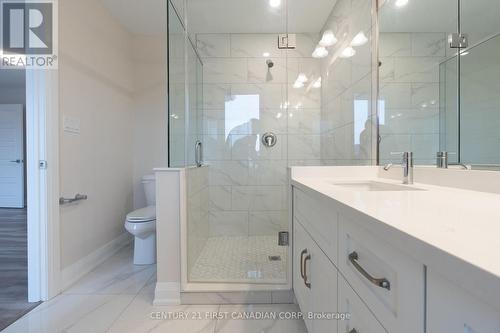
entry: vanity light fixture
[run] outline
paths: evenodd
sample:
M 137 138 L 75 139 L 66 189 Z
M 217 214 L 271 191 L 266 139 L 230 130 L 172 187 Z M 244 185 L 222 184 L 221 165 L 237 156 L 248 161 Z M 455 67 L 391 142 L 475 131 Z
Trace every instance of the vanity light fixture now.
M 293 83 L 293 88 L 298 89 L 302 88 L 304 87 L 304 83 L 299 81 L 295 81 L 294 85 Z
M 315 49 L 313 53 L 312 52 L 312 57 L 315 58 L 323 58 L 327 56 L 328 55 L 328 51 L 325 47 L 318 45 Z
M 367 43 L 368 42 L 368 38 L 366 36 L 363 31 L 361 31 L 353 38 L 351 42 L 351 46 L 361 46 Z
M 312 84 L 313 88 L 321 88 L 322 84 L 322 80 L 320 76 L 313 84 L 313 86 Z
M 296 80 L 297 82 L 306 83 L 308 80 L 307 75 L 303 73 L 299 73 L 299 74 Z
M 341 58 L 348 58 L 352 57 L 356 54 L 356 50 L 354 49 L 350 46 L 349 46 L 345 48 L 340 55 Z
M 281 6 L 281 0 L 269 0 L 269 5 L 273 8 L 277 8 Z
M 332 30 L 326 30 L 323 34 L 321 39 L 319 43 L 320 46 L 324 47 L 328 47 L 332 46 L 337 43 L 338 40 L 337 39 L 334 34 Z
M 407 5 L 409 1 L 410 0 L 396 0 L 395 3 L 396 6 L 399 7 L 403 7 Z
M 270 55 L 270 53 L 269 52 L 265 52 L 261 55 L 264 57 L 269 57 Z

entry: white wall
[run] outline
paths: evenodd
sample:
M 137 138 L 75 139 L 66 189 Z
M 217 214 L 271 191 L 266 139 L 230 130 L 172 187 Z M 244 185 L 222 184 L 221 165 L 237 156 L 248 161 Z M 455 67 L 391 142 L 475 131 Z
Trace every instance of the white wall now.
M 133 179 L 134 189 L 134 209 L 144 207 L 146 203 L 141 181 L 142 176 L 153 173 L 153 167 L 167 167 L 168 162 L 167 143 L 167 97 L 166 34 L 155 36 L 134 36 L 132 43 L 133 72 L 134 92 L 133 96 L 134 122 L 134 144 L 133 148 L 134 162 L 134 175 Z
M 65 115 L 79 120 L 81 129 L 79 134 L 69 133 L 60 128 L 60 190 L 62 196 L 73 196 L 77 193 L 88 193 L 88 200 L 77 205 L 61 207 L 61 265 L 63 269 L 74 263 L 124 233 L 123 225 L 125 216 L 132 208 L 133 152 L 133 87 L 130 49 L 131 37 L 115 20 L 108 11 L 98 0 L 62 0 L 59 7 L 60 19 L 60 64 L 59 68 L 60 102 L 60 118 L 62 127 Z
M 62 0 L 59 7 L 60 17 L 60 67 L 60 167 L 61 195 L 72 196 L 78 193 L 87 193 L 90 199 L 77 205 L 61 207 L 61 229 L 62 265 L 63 269 L 123 234 L 125 230 L 123 226 L 126 214 L 146 204 L 140 180 L 143 175 L 152 173 L 153 168 L 167 165 L 166 78 L 166 39 L 164 35 L 152 36 L 137 36 L 129 32 L 99 0 Z M 80 133 L 70 133 L 63 129 L 65 116 L 80 120 Z

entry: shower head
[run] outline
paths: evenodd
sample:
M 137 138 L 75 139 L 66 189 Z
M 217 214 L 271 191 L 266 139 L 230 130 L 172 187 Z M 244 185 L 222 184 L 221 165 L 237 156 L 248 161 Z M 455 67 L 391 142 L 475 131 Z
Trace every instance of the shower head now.
M 270 59 L 266 60 L 266 63 L 269 69 L 273 67 L 274 66 L 274 62 Z

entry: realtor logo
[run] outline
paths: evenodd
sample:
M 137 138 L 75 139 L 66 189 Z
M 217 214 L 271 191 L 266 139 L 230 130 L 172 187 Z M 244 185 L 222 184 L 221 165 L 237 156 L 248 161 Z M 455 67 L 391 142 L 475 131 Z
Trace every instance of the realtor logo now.
M 55 11 L 56 4 L 54 0 L 42 0 L 36 1 L 28 0 L 24 1 L 14 0 L 0 0 L 1 36 L 0 34 L 1 41 L 0 68 L 25 68 L 30 67 L 55 68 L 56 61 L 57 57 L 55 53 L 56 47 L 56 37 L 57 27 L 54 23 L 56 18 Z

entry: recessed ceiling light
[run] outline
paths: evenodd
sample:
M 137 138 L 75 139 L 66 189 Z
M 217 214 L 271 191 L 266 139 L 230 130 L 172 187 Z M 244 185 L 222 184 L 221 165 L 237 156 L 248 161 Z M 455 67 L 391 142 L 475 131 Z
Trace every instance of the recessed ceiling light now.
M 363 31 L 361 31 L 355 36 L 351 42 L 351 46 L 361 46 L 367 43 L 368 42 L 368 38 L 366 36 Z
M 312 54 L 312 57 L 315 58 L 323 58 L 327 56 L 328 55 L 328 51 L 325 47 L 321 46 L 317 46 Z
M 269 0 L 269 5 L 274 8 L 276 8 L 280 7 L 281 3 L 281 0 Z
M 410 0 L 396 0 L 395 5 L 398 7 L 402 7 L 407 5 L 409 1 Z
M 334 45 L 338 41 L 334 34 L 332 30 L 327 30 L 323 33 L 322 38 L 319 43 L 320 46 L 327 47 Z
M 348 46 L 342 52 L 340 56 L 342 58 L 348 58 L 353 57 L 356 53 L 356 49 L 355 51 L 352 47 Z
M 269 52 L 265 52 L 261 55 L 264 57 L 269 57 L 270 55 L 270 53 Z

